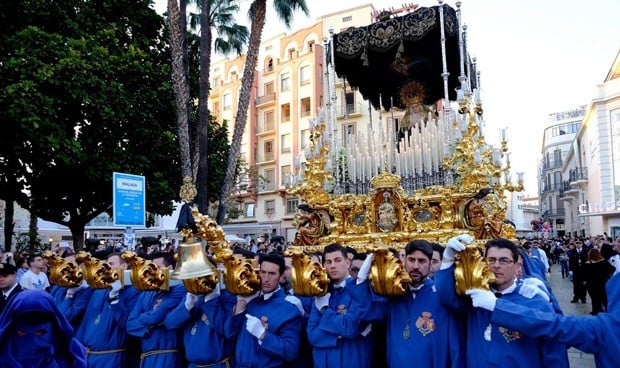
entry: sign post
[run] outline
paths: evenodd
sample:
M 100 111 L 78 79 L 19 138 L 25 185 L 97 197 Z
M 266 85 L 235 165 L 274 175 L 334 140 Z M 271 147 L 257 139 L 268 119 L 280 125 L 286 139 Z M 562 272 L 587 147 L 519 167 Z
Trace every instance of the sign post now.
M 146 226 L 145 197 L 145 177 L 136 175 L 114 172 L 113 175 L 113 216 L 114 226 L 126 226 L 125 237 L 126 246 L 130 248 L 135 247 L 135 234 L 131 226 Z

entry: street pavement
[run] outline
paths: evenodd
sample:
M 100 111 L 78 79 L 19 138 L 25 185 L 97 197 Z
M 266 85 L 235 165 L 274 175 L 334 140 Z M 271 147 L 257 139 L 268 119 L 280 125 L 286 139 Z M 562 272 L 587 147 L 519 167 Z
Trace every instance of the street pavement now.
M 559 263 L 551 266 L 551 272 L 548 276 L 548 280 L 553 291 L 565 315 L 575 315 L 580 316 L 589 315 L 591 310 L 590 297 L 587 298 L 587 303 L 584 304 L 580 302 L 576 303 L 570 303 L 573 295 L 572 290 L 572 284 L 567 278 L 562 279 Z M 596 368 L 594 358 L 592 354 L 587 354 L 573 347 L 568 350 L 569 362 L 571 368 Z

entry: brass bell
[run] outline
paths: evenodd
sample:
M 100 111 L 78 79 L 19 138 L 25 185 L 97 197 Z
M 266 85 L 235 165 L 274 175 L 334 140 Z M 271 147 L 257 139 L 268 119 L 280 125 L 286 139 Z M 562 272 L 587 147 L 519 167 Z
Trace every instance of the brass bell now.
M 211 275 L 217 272 L 216 268 L 207 258 L 205 249 L 201 242 L 194 242 L 192 243 L 181 243 L 178 248 L 178 256 L 177 266 L 171 276 L 171 278 L 181 280 L 201 277 Z

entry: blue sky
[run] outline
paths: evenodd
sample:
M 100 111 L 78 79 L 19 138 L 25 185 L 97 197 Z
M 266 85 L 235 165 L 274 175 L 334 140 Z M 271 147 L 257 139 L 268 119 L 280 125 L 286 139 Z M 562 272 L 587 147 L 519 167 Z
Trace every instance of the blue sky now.
M 575 108 L 580 105 L 589 104 L 593 97 L 596 85 L 603 82 L 620 47 L 620 0 L 594 0 L 590 2 L 569 0 L 462 0 L 463 23 L 468 25 L 468 39 L 470 54 L 477 57 L 481 78 L 481 89 L 487 127 L 486 134 L 488 143 L 496 143 L 499 139 L 499 128 L 508 126 L 508 132 L 513 172 L 525 171 L 527 194 L 537 194 L 536 179 L 537 161 L 540 156 L 543 130 L 547 123 L 547 114 Z M 319 16 L 363 4 L 372 3 L 378 10 L 390 6 L 398 7 L 406 1 L 382 0 L 307 0 L 310 10 L 310 18 L 305 19 L 297 14 L 293 30 L 312 23 Z M 268 14 L 264 37 L 268 37 L 286 30 L 273 14 Z M 247 6 L 251 1 L 241 1 L 243 9 L 239 17 L 239 22 L 247 22 Z M 421 0 L 417 2 L 420 6 L 437 6 L 437 1 Z M 165 0 L 157 0 L 159 10 L 165 7 Z M 456 1 L 445 1 L 449 5 L 455 7 Z

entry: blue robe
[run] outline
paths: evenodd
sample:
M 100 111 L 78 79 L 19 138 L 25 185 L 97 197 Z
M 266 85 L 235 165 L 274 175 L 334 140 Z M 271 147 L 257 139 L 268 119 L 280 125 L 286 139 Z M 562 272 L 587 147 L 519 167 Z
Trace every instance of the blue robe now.
M 568 358 L 565 344 L 551 343 L 542 339 L 526 335 L 491 322 L 491 312 L 480 308 L 473 308 L 470 302 L 466 299 L 458 297 L 455 291 L 454 266 L 435 272 L 435 283 L 442 304 L 454 313 L 467 313 L 467 367 L 472 368 L 484 367 L 495 368 L 527 367 L 532 368 L 568 367 Z M 520 295 L 518 291 L 520 284 L 518 283 L 514 292 L 503 294 L 502 299 L 506 299 L 531 308 L 549 312 L 553 312 L 551 304 L 538 295 L 530 299 Z
M 268 300 L 261 300 L 262 296 L 254 299 L 247 305 L 247 312 L 232 316 L 232 312 L 227 320 L 226 327 L 228 336 L 239 332 L 236 347 L 235 359 L 237 368 L 263 368 L 282 367 L 297 358 L 299 351 L 302 321 L 301 314 L 296 306 L 286 300 L 282 289 L 277 289 Z M 246 313 L 265 321 L 267 328 L 263 341 L 259 345 L 259 340 L 246 330 Z
M 533 310 L 523 306 L 501 299 L 497 301 L 495 309 L 491 317 L 492 322 L 512 328 L 517 328 L 527 335 L 544 338 L 575 347 L 585 352 L 594 354 L 595 362 L 597 367 L 617 367 L 620 361 L 618 357 L 618 351 L 620 351 L 620 307 L 620 274 L 616 274 L 608 281 L 606 288 L 609 299 L 608 309 L 607 313 L 601 313 L 594 316 L 564 316 L 552 313 Z
M 74 294 L 73 298 L 66 298 L 67 287 L 53 286 L 51 289 L 50 293 L 53 297 L 59 309 L 76 330 L 79 326 L 86 308 L 94 290 L 89 287 L 81 290 Z
M 308 339 L 313 348 L 313 356 L 315 367 L 319 368 L 334 367 L 347 367 L 370 368 L 372 357 L 372 339 L 370 335 L 363 336 L 362 332 L 368 327 L 368 323 L 362 320 L 363 310 L 350 294 L 349 290 L 355 283 L 354 278 L 349 278 L 346 283 L 346 287 L 338 289 L 330 288 L 331 295 L 329 301 L 329 307 L 322 313 L 313 305 L 307 328 Z
M 91 297 L 81 323 L 76 332 L 76 338 L 81 341 L 92 354 L 88 355 L 89 368 L 126 367 L 126 351 L 113 353 L 97 354 L 99 352 L 128 348 L 127 343 L 128 338 L 126 330 L 126 325 L 129 313 L 137 301 L 138 291 L 132 287 L 126 287 L 121 292 L 117 303 L 111 304 L 109 300 L 109 289 L 102 289 L 94 290 Z
M 182 301 L 165 319 L 165 326 L 171 330 L 182 328 L 186 359 L 189 363 L 189 368 L 195 368 L 197 364 L 204 365 L 216 363 L 233 356 L 236 334 L 230 335 L 225 335 L 225 320 L 231 314 L 236 302 L 236 296 L 224 290 L 220 296 L 205 303 L 203 295 L 190 312 Z M 226 367 L 222 363 L 221 367 Z
M 11 335 L 13 334 L 13 323 L 17 316 L 32 312 L 48 314 L 54 328 L 54 361 L 49 364 L 50 367 L 66 368 L 83 368 L 87 367 L 85 347 L 74 337 L 73 328 L 64 316 L 60 312 L 48 292 L 40 290 L 26 290 L 15 295 L 6 306 L 0 315 L 0 363 L 3 368 L 22 368 L 19 357 L 13 355 Z
M 178 351 L 176 331 L 168 330 L 163 323 L 168 314 L 184 300 L 186 291 L 182 284 L 170 286 L 169 291 L 141 291 L 136 304 L 130 313 L 127 323 L 127 333 L 142 339 L 142 354 L 148 354 L 141 361 L 141 368 L 159 368 L 163 367 L 170 368 L 181 367 L 181 357 Z M 164 352 L 172 349 L 173 352 Z
M 422 287 L 415 291 L 415 300 L 411 291 L 401 297 L 380 298 L 371 291 L 370 282 L 366 281 L 358 285 L 351 287 L 351 295 L 366 309 L 363 319 L 373 321 L 379 321 L 386 320 L 387 344 L 383 348 L 387 348 L 387 357 L 390 368 L 403 368 L 412 366 L 412 354 L 415 354 L 415 366 L 421 368 L 429 368 L 450 367 L 459 368 L 464 366 L 464 339 L 462 327 L 449 311 L 440 304 L 433 280 L 426 279 Z

